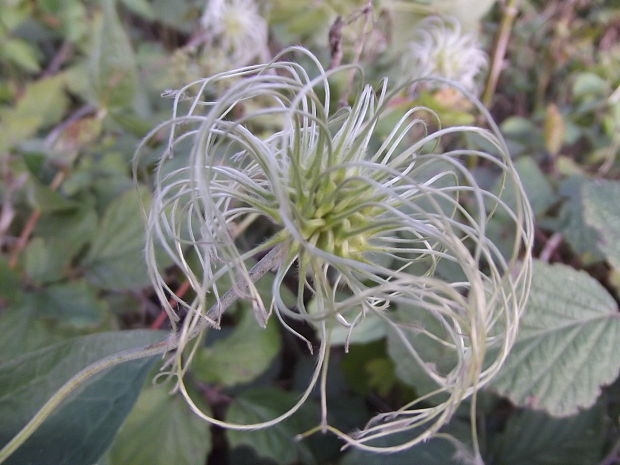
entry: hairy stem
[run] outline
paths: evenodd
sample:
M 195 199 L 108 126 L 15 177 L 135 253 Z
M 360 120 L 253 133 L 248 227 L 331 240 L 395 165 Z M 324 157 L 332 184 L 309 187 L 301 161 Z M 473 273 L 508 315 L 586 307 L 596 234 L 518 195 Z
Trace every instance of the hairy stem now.
M 38 428 L 54 411 L 58 406 L 87 381 L 99 373 L 126 362 L 160 355 L 178 348 L 179 336 L 174 333 L 168 340 L 135 349 L 130 349 L 104 358 L 84 368 L 67 381 L 59 390 L 55 392 L 41 408 L 13 439 L 6 444 L 0 451 L 0 464 L 5 462 Z M 249 275 L 252 282 L 256 282 L 269 271 L 281 263 L 287 244 L 281 243 L 277 245 L 249 270 Z M 219 303 L 214 304 L 209 310 L 208 314 L 215 314 L 224 310 L 236 302 L 240 295 L 239 288 L 243 289 L 247 284 L 241 283 L 238 287 L 234 286 L 223 295 Z M 193 339 L 201 333 L 207 326 L 207 320 L 202 320 L 202 324 L 195 328 L 188 338 Z

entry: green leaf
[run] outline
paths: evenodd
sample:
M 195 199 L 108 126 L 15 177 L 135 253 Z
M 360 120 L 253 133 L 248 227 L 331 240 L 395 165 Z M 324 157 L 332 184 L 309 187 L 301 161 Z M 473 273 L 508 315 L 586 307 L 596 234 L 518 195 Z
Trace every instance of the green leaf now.
M 43 321 L 35 318 L 36 312 L 35 299 L 29 295 L 25 295 L 19 303 L 15 303 L 4 310 L 0 316 L 0 332 L 3 336 L 0 340 L 0 364 L 8 361 L 27 352 L 35 350 L 58 341 L 59 336 L 50 331 L 47 324 Z
M 598 97 L 603 97 L 608 92 L 609 86 L 605 80 L 596 74 L 589 72 L 581 72 L 583 73 L 578 73 L 573 84 L 572 91 L 573 97 L 579 100 L 582 100 L 587 97 L 591 98 Z
M 386 334 L 386 329 L 383 321 L 376 313 L 369 312 L 355 327 L 352 331 L 348 328 L 338 323 L 334 323 L 331 329 L 330 337 L 329 341 L 331 346 L 342 346 L 348 344 L 363 344 L 384 338 Z M 319 313 L 317 306 L 317 300 L 313 298 L 308 305 L 308 309 L 310 313 Z M 342 315 L 349 321 L 353 321 L 357 314 L 357 310 L 349 312 L 345 311 Z
M 525 464 L 548 465 L 594 465 L 600 462 L 605 438 L 603 412 L 599 405 L 591 409 L 571 417 L 559 419 L 551 417 L 542 412 L 527 410 L 521 410 L 510 415 L 502 434 L 493 435 L 493 452 L 494 462 L 503 465 L 520 465 Z
M 45 14 L 53 16 L 55 20 L 59 22 L 63 37 L 67 40 L 74 42 L 80 39 L 88 33 L 90 29 L 86 7 L 82 2 L 77 2 L 70 0 L 38 0 L 37 5 Z
M 592 181 L 583 177 L 572 177 L 565 180 L 560 186 L 560 193 L 567 198 L 560 211 L 559 218 L 559 224 L 551 229 L 559 230 L 566 241 L 571 247 L 573 251 L 580 255 L 580 258 L 587 263 L 603 260 L 603 257 L 597 245 L 598 235 L 596 231 L 586 223 L 583 201 L 583 196 L 582 192 L 585 185 Z
M 69 211 L 56 212 L 42 216 L 36 231 L 37 237 L 31 240 L 24 251 L 23 258 L 24 270 L 31 280 L 38 284 L 43 284 L 61 280 L 66 273 L 68 266 L 94 234 L 97 224 L 97 219 L 94 210 L 86 205 L 80 208 Z
M 12 303 L 18 300 L 21 295 L 21 291 L 20 290 L 21 284 L 19 276 L 15 271 L 9 267 L 8 263 L 4 257 L 0 255 L 0 302 L 4 301 L 5 302 Z
M 383 465 L 387 464 L 392 465 L 462 465 L 475 462 L 462 460 L 458 457 L 459 453 L 470 455 L 469 451 L 465 449 L 466 445 L 460 445 L 463 449 L 459 451 L 454 447 L 455 443 L 442 438 L 434 438 L 429 441 L 417 445 L 402 452 L 392 453 L 388 455 L 368 452 L 355 449 L 346 454 L 340 465 Z M 398 433 L 384 438 L 380 438 L 370 443 L 372 446 L 384 447 L 401 444 L 414 437 L 414 433 Z M 448 433 L 462 441 L 466 441 L 469 436 L 469 429 L 466 423 L 455 418 L 443 432 Z M 389 457 L 389 461 L 385 459 Z
M 538 165 L 532 158 L 526 157 L 519 160 L 515 163 L 515 167 L 523 183 L 523 186 L 531 205 L 535 215 L 539 215 L 545 212 L 556 200 L 555 196 L 547 177 L 543 174 Z M 514 194 L 509 194 L 509 204 L 513 205 Z
M 53 254 L 62 254 L 64 258 L 64 263 L 68 263 L 80 252 L 84 245 L 92 240 L 97 228 L 97 216 L 94 209 L 83 203 L 80 208 L 69 211 L 56 212 L 42 216 L 37 227 L 36 234 L 40 237 L 44 239 L 49 249 L 53 250 Z
M 103 322 L 107 306 L 104 301 L 98 299 L 96 289 L 85 282 L 78 280 L 69 283 L 49 286 L 37 294 L 37 302 L 40 309 L 39 316 L 55 319 L 64 326 L 79 328 L 94 328 Z
M 133 409 L 118 433 L 109 453 L 108 465 L 203 465 L 211 448 L 210 425 L 193 414 L 181 396 L 172 396 L 163 385 L 145 387 Z
M 70 465 L 95 463 L 111 442 L 117 430 L 129 412 L 138 394 L 148 370 L 154 358 L 126 362 L 92 378 L 68 398 L 8 460 L 5 465 Z M 161 341 L 164 336 L 161 332 L 149 331 L 122 331 L 85 336 L 57 344 L 25 355 L 0 366 L 0 435 L 0 444 L 4 444 L 14 436 L 50 397 L 56 391 L 72 376 L 93 362 L 123 350 Z
M 57 192 L 44 185 L 34 177 L 31 177 L 28 184 L 31 204 L 36 208 L 37 208 L 44 212 L 64 211 L 72 209 L 79 205 L 75 202 L 65 198 Z
M 585 185 L 583 192 L 583 199 L 586 221 L 592 228 L 596 230 L 599 236 L 598 247 L 605 256 L 607 260 L 616 270 L 620 270 L 620 182 L 612 181 L 599 180 Z
M 48 247 L 42 238 L 36 237 L 30 241 L 24 251 L 23 257 L 24 269 L 30 280 L 38 284 L 50 282 L 60 279 L 62 276 L 62 268 L 65 261 L 64 256 L 58 254 L 52 249 Z
M 137 72 L 134 55 L 130 42 L 117 14 L 114 0 L 102 0 L 102 14 L 95 18 L 93 39 L 93 43 L 91 51 L 90 72 L 95 94 L 98 100 L 99 106 L 113 110 L 131 107 L 137 88 Z
M 515 163 L 515 167 L 523 184 L 524 190 L 532 207 L 534 214 L 538 216 L 544 213 L 556 200 L 551 186 L 545 175 L 543 174 L 535 160 L 530 157 L 522 157 Z M 502 199 L 510 206 L 515 205 L 514 187 L 510 184 L 506 184 L 505 189 L 502 194 Z M 500 188 L 497 186 L 496 191 Z M 503 215 L 503 212 L 498 213 Z
M 600 387 L 610 383 L 617 377 L 620 368 L 620 315 L 616 303 L 600 283 L 584 272 L 577 271 L 565 265 L 550 265 L 536 261 L 531 293 L 526 310 L 522 318 L 517 340 L 503 368 L 493 383 L 492 388 L 518 405 L 542 409 L 553 415 L 561 416 L 574 414 L 581 408 L 591 407 L 600 393 Z
M 386 330 L 382 319 L 373 313 L 369 313 L 354 329 L 348 342 L 361 344 L 374 341 L 385 337 Z M 331 345 L 345 345 L 349 331 L 349 329 L 341 325 L 337 325 L 332 330 L 330 342 Z
M 407 308 L 403 304 L 393 316 L 405 328 L 413 328 L 404 334 L 408 342 L 426 363 L 433 364 L 435 371 L 447 375 L 449 371 L 453 369 L 457 361 L 453 351 L 437 340 L 444 340 L 448 337 L 441 323 L 426 311 L 412 307 Z M 439 386 L 427 373 L 411 354 L 400 337 L 394 329 L 388 328 L 388 353 L 394 364 L 397 378 L 406 384 L 415 388 L 419 396 L 435 391 Z M 436 340 L 418 329 L 426 329 L 426 333 L 434 335 Z
M 35 73 L 39 71 L 40 67 L 38 62 L 36 49 L 32 47 L 29 43 L 21 39 L 15 38 L 3 39 L 3 45 L 2 54 L 4 58 L 12 62 L 27 72 Z
M 115 290 L 139 288 L 147 285 L 149 280 L 143 255 L 144 241 L 144 227 L 142 218 L 141 201 L 148 204 L 148 193 L 144 188 L 138 191 L 131 189 L 113 201 L 106 209 L 96 231 L 90 248 L 82 264 L 85 268 L 86 278 L 92 283 L 102 288 Z
M 295 436 L 306 431 L 317 424 L 318 420 L 314 417 L 313 412 L 304 406 L 290 418 L 267 429 L 248 432 L 232 430 L 227 430 L 226 434 L 232 448 L 244 445 L 251 446 L 260 457 L 268 458 L 281 465 L 299 462 L 309 465 L 315 464 L 316 461 L 305 441 L 296 441 Z M 297 402 L 299 394 L 279 390 L 272 388 L 264 388 L 245 392 L 234 400 L 229 407 L 226 417 L 226 422 L 245 424 L 261 422 L 270 420 L 283 413 Z
M 396 384 L 397 380 L 395 374 L 393 361 L 386 358 L 376 358 L 369 360 L 365 367 L 368 377 L 368 385 L 375 390 L 380 396 L 385 397 L 389 394 Z
M 121 0 L 125 7 L 126 7 L 133 12 L 141 16 L 146 19 L 150 20 L 154 20 L 155 18 L 154 12 L 151 4 L 146 0 Z
M 14 108 L 6 108 L 0 109 L 0 153 L 4 152 L 15 145 L 32 136 L 41 128 L 52 124 L 60 119 L 64 113 L 67 102 L 63 89 L 64 79 L 62 75 L 42 79 L 29 85 Z
M 243 311 L 241 321 L 228 337 L 218 340 L 210 347 L 200 349 L 192 371 L 198 379 L 207 382 L 230 386 L 251 381 L 265 371 L 270 365 L 279 352 L 281 344 L 278 327 L 272 319 L 264 329 L 259 326 L 251 311 Z

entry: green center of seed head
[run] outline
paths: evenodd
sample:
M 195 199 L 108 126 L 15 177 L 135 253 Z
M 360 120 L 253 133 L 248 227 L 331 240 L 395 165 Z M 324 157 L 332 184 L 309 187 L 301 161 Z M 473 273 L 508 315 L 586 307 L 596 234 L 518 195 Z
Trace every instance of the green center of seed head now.
M 363 253 L 369 250 L 368 240 L 372 234 L 372 227 L 374 220 L 382 209 L 376 206 L 367 204 L 371 199 L 370 186 L 362 180 L 354 178 L 357 170 L 342 168 L 323 175 L 317 179 L 307 180 L 304 191 L 306 195 L 299 209 L 301 213 L 300 230 L 305 240 L 317 247 L 327 252 L 344 258 L 361 259 Z

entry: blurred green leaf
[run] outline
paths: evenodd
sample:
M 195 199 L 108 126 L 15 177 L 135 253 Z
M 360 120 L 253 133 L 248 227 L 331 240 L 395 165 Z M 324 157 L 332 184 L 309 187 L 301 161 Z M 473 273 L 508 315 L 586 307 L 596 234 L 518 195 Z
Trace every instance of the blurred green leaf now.
M 221 384 L 225 386 L 231 386 L 251 381 L 266 370 L 280 351 L 281 343 L 277 323 L 272 319 L 264 329 L 260 327 L 251 311 L 245 309 L 238 324 L 228 337 L 216 340 L 211 347 L 203 348 L 196 355 L 197 359 L 192 371 L 197 378 L 205 382 Z
M 515 162 L 515 167 L 523 184 L 524 189 L 535 215 L 542 215 L 557 199 L 547 178 L 542 172 L 534 159 L 530 157 L 523 157 Z M 507 184 L 506 189 L 503 195 L 502 199 L 508 202 L 509 205 L 514 205 L 514 191 L 511 184 Z
M 66 261 L 64 254 L 60 251 L 49 248 L 45 241 L 39 237 L 34 237 L 28 244 L 24 250 L 22 258 L 25 272 L 31 281 L 40 284 L 56 281 L 62 278 L 62 270 Z
M 520 410 L 511 414 L 502 433 L 496 435 L 492 438 L 493 450 L 491 463 L 497 463 L 503 465 L 521 465 L 525 464 L 548 465 L 593 465 L 598 464 L 602 457 L 602 448 L 605 440 L 603 412 L 599 405 L 591 409 L 570 417 L 560 419 L 551 417 L 543 412 L 528 410 Z
M 4 41 L 0 54 L 5 59 L 20 67 L 25 71 L 32 73 L 37 73 L 40 69 L 37 57 L 37 51 L 27 42 L 21 39 L 15 38 L 9 38 Z
M 395 374 L 393 361 L 386 358 L 375 358 L 368 361 L 365 368 L 368 376 L 368 383 L 370 387 L 376 391 L 379 395 L 384 397 L 388 395 L 396 384 L 397 380 Z
M 246 445 L 252 447 L 260 457 L 269 458 L 279 465 L 284 465 L 299 462 L 309 465 L 317 464 L 309 448 L 304 441 L 296 441 L 295 436 L 306 431 L 317 424 L 318 420 L 313 414 L 309 405 L 303 407 L 290 418 L 267 429 L 246 432 L 227 429 L 226 433 L 231 447 Z M 262 422 L 270 420 L 285 412 L 297 402 L 299 394 L 283 391 L 273 388 L 264 388 L 245 392 L 234 400 L 229 407 L 226 417 L 226 422 L 245 424 Z
M 42 284 L 60 280 L 65 274 L 67 267 L 86 243 L 90 241 L 94 234 L 97 223 L 96 213 L 86 205 L 70 211 L 55 212 L 42 216 L 36 231 L 37 235 L 27 246 L 23 255 L 24 269 L 31 280 L 37 283 Z
M 56 212 L 42 215 L 39 223 L 36 229 L 37 236 L 43 238 L 53 252 L 63 254 L 66 262 L 74 258 L 85 244 L 91 241 L 95 233 L 97 226 L 97 216 L 93 208 L 89 206 L 85 199 L 76 210 Z
M 584 216 L 583 198 L 582 191 L 584 185 L 591 181 L 587 178 L 578 176 L 574 176 L 562 182 L 559 190 L 561 195 L 566 198 L 560 210 L 558 220 L 555 224 L 543 221 L 541 225 L 545 226 L 546 222 L 554 230 L 560 232 L 573 251 L 579 255 L 581 260 L 585 263 L 590 263 L 594 261 L 601 261 L 603 257 L 597 245 L 598 235 L 596 231 L 586 223 Z
M 609 85 L 605 80 L 596 74 L 589 72 L 582 72 L 577 74 L 573 83 L 572 91 L 573 97 L 579 100 L 582 100 L 587 97 L 593 98 L 596 97 L 602 97 L 609 91 Z
M 14 270 L 10 268 L 6 259 L 2 256 L 0 256 L 0 301 L 12 303 L 18 300 L 21 294 L 20 288 L 21 286 L 19 275 Z
M 492 389 L 509 398 L 516 404 L 545 410 L 551 414 L 560 416 L 575 414 L 579 408 L 591 407 L 600 393 L 601 386 L 611 383 L 618 375 L 620 368 L 620 314 L 616 303 L 600 283 L 586 273 L 561 264 L 549 265 L 542 262 L 535 262 L 532 289 L 526 310 L 522 318 L 517 340 L 502 369 L 491 385 Z
M 149 195 L 146 189 L 132 190 L 126 192 L 111 203 L 106 209 L 100 221 L 89 250 L 82 263 L 88 280 L 94 284 L 106 289 L 133 289 L 147 286 L 149 280 L 143 255 L 144 241 L 144 226 L 142 217 L 141 202 L 148 204 Z
M 171 395 L 163 385 L 152 385 L 145 388 L 140 395 L 133 409 L 122 426 L 109 452 L 108 465 L 204 465 L 207 455 L 211 448 L 210 424 L 195 416 L 182 397 Z
M 80 279 L 68 283 L 49 286 L 37 294 L 37 302 L 40 309 L 39 314 L 40 316 L 57 320 L 60 324 L 77 328 L 84 328 L 95 327 L 102 323 L 105 316 L 106 305 L 104 301 L 98 299 L 96 289 Z
M 132 406 L 137 397 L 145 377 L 154 358 L 124 363 L 98 375 L 87 382 L 66 400 L 5 463 L 9 465 L 69 465 L 94 463 L 107 448 Z M 3 420 L 0 424 L 0 445 L 12 438 L 54 392 L 58 389 L 72 376 L 93 362 L 123 350 L 161 341 L 164 336 L 161 332 L 139 330 L 96 334 L 74 339 L 45 348 L 0 365 L 0 416 Z
M 146 19 L 154 21 L 155 17 L 152 5 L 146 0 L 121 0 L 124 6 L 125 6 L 130 10 Z
M 61 29 L 63 37 L 67 40 L 74 42 L 85 36 L 90 27 L 86 9 L 84 2 L 77 2 L 73 0 L 38 0 L 37 5 L 42 11 L 51 16 L 60 23 L 59 28 Z
M 107 108 L 113 111 L 130 108 L 135 96 L 138 83 L 137 78 L 137 72 L 134 55 L 130 42 L 116 11 L 116 5 L 114 0 L 102 0 L 102 13 L 95 18 L 93 37 L 93 43 L 90 53 L 90 73 L 95 94 L 101 107 Z
M 0 340 L 0 364 L 7 362 L 27 352 L 39 349 L 45 346 L 58 341 L 62 336 L 51 331 L 45 321 L 36 318 L 36 305 L 35 298 L 30 295 L 24 295 L 19 302 L 14 303 L 4 310 L 0 315 L 0 332 L 3 336 Z
M 620 270 L 620 182 L 600 180 L 588 183 L 583 187 L 583 200 L 586 222 L 599 234 L 599 239 L 597 243 L 598 247 L 605 256 L 607 260 L 616 270 Z
M 80 204 L 65 198 L 57 192 L 46 186 L 41 184 L 42 183 L 35 178 L 31 177 L 28 184 L 30 197 L 30 201 L 33 207 L 39 209 L 44 212 L 49 212 L 67 210 L 77 207 Z
M 42 79 L 27 86 L 23 95 L 13 108 L 0 108 L 0 154 L 8 150 L 16 144 L 34 135 L 40 128 L 50 125 L 62 118 L 67 102 L 63 89 L 64 78 L 62 75 Z

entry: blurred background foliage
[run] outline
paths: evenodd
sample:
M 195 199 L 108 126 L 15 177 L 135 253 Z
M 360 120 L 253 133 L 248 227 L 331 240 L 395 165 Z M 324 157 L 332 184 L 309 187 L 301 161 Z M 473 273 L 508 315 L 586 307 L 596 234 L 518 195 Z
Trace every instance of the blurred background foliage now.
M 63 381 L 89 363 L 121 349 L 160 340 L 167 323 L 149 285 L 143 258 L 143 226 L 139 198 L 148 205 L 150 160 L 145 161 L 137 190 L 131 176 L 131 158 L 138 141 L 155 125 L 169 117 L 171 101 L 161 94 L 232 65 L 213 50 L 213 37 L 201 25 L 205 0 L 4 0 L 0 5 L 0 249 L 0 443 L 6 442 Z M 496 383 L 480 395 L 477 416 L 482 452 L 487 464 L 579 465 L 619 463 L 620 409 L 620 350 L 620 161 L 620 0 L 522 0 L 508 43 L 506 57 L 491 108 L 506 137 L 536 215 L 535 287 L 514 356 Z M 271 429 L 257 432 L 225 432 L 195 418 L 181 399 L 166 395 L 168 385 L 152 385 L 153 360 L 132 362 L 107 372 L 74 396 L 6 463 L 111 465 L 292 464 L 461 464 L 451 444 L 438 440 L 396 455 L 380 456 L 345 450 L 335 438 L 320 434 L 298 442 L 294 437 L 318 423 L 316 399 L 291 419 Z M 269 55 L 290 44 L 302 44 L 317 53 L 324 63 L 359 61 L 370 80 L 403 74 L 400 57 L 415 34 L 417 21 L 427 15 L 454 15 L 492 57 L 507 2 L 452 0 L 418 0 L 346 1 L 265 0 L 256 5 L 267 26 Z M 314 366 L 310 354 L 273 322 L 262 331 L 238 303 L 220 332 L 209 334 L 189 376 L 197 397 L 216 417 L 236 422 L 264 421 L 292 405 Z M 429 390 L 414 363 L 399 355 L 399 342 L 376 320 L 359 327 L 347 355 L 336 335 L 330 391 L 332 423 L 345 431 L 355 429 L 377 411 L 388 411 Z M 427 89 L 418 99 L 437 110 L 448 124 L 474 122 L 470 107 L 440 89 Z M 463 406 L 447 430 L 465 442 L 469 441 L 468 405 Z M 167 271 L 170 285 L 180 294 L 188 291 L 182 277 L 172 268 Z M 502 224 L 491 226 L 501 242 Z M 341 96 L 346 98 L 346 83 L 340 81 Z M 485 167 L 472 167 L 483 177 Z M 402 106 L 414 103 L 405 95 Z M 333 27 L 340 16 L 342 28 Z

